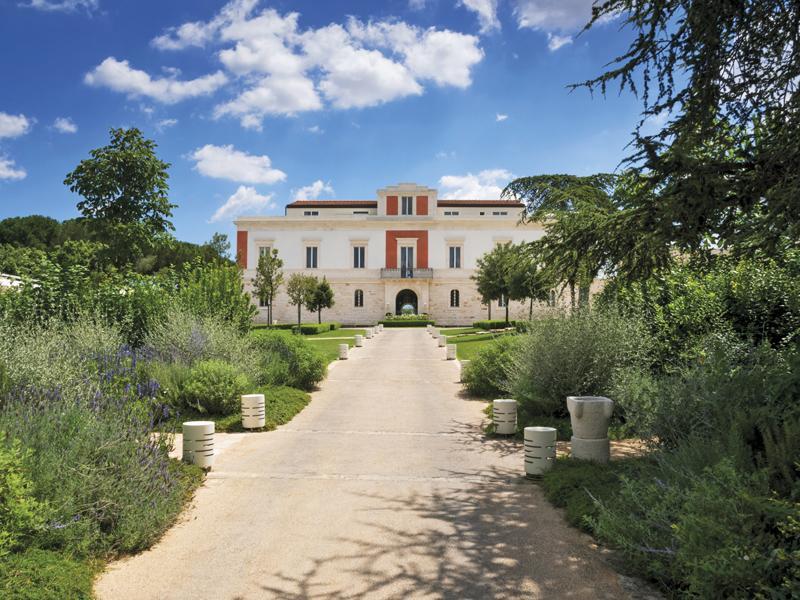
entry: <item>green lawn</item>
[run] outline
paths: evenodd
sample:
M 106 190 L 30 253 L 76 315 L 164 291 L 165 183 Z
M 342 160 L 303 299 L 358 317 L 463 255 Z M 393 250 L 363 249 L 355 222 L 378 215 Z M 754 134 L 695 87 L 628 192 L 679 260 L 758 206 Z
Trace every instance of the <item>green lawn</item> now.
M 440 333 L 446 337 L 455 336 L 474 333 L 478 330 L 472 327 L 460 327 L 458 328 L 440 329 Z
M 447 338 L 448 343 L 454 343 L 457 347 L 457 358 L 460 360 L 473 360 L 477 355 L 480 349 L 493 339 L 502 335 L 513 335 L 513 333 L 509 334 L 500 334 L 484 333 L 486 334 L 474 335 L 451 336 Z
M 333 339 L 317 338 L 317 336 L 306 336 L 312 347 L 325 357 L 327 363 L 328 363 L 338 360 L 338 350 L 339 344 L 346 343 L 352 348 L 355 343 L 355 338 L 351 337 L 347 339 Z
M 365 335 L 365 329 L 339 329 L 317 334 L 304 336 L 308 339 L 311 340 L 323 338 L 342 337 L 352 337 L 356 335 Z

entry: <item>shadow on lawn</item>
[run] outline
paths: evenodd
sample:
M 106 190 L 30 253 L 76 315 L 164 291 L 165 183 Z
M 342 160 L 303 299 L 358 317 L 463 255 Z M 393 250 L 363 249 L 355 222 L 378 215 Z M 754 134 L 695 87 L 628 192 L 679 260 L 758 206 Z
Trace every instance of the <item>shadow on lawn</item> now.
M 448 483 L 418 486 L 399 494 L 356 494 L 359 505 L 365 500 L 376 508 L 366 508 L 359 512 L 359 523 L 372 532 L 367 535 L 319 541 L 323 547 L 336 547 L 335 554 L 315 558 L 302 576 L 297 577 L 275 572 L 260 588 L 271 596 L 293 600 L 317 599 L 424 598 L 480 599 L 489 598 L 619 598 L 625 596 L 615 577 L 606 570 L 597 572 L 602 563 L 599 551 L 591 548 L 587 537 L 565 526 L 559 513 L 549 505 L 536 485 L 520 477 L 518 471 L 491 469 L 482 472 L 482 476 L 467 472 L 442 472 Z

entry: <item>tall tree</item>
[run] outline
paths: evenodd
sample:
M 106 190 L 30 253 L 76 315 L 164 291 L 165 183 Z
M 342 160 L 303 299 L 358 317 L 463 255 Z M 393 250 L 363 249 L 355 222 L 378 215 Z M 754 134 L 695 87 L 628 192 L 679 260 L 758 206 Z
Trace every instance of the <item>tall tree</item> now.
M 283 282 L 283 261 L 279 258 L 277 249 L 273 249 L 270 253 L 264 254 L 259 257 L 256 273 L 253 283 L 253 294 L 259 301 L 261 305 L 267 307 L 268 324 L 273 324 L 273 305 L 274 299 L 280 286 Z
M 548 272 L 544 270 L 542 266 L 539 246 L 535 243 L 521 243 L 512 247 L 513 254 L 511 258 L 513 262 L 510 272 L 509 291 L 509 298 L 513 300 L 529 300 L 529 319 L 533 318 L 533 306 L 536 301 L 547 301 L 549 297 L 549 291 L 553 288 Z
M 294 273 L 289 278 L 286 285 L 286 289 L 290 304 L 297 307 L 297 324 L 301 325 L 301 310 L 304 305 L 308 305 L 312 300 L 312 296 L 317 286 L 317 278 L 312 276 L 298 273 Z
M 505 321 L 509 322 L 509 301 L 511 289 L 511 274 L 514 264 L 514 251 L 510 243 L 498 245 L 477 260 L 476 271 L 472 278 L 476 283 L 477 290 L 483 302 L 489 304 L 489 317 L 491 320 L 491 300 L 505 299 Z
M 204 245 L 208 246 L 221 260 L 228 260 L 230 256 L 231 245 L 227 234 L 216 232 L 212 236 L 211 240 Z
M 92 226 L 101 241 L 109 245 L 112 261 L 119 265 L 132 263 L 155 248 L 174 228 L 171 222 L 173 205 L 168 200 L 168 163 L 160 160 L 155 153 L 156 143 L 145 138 L 138 129 L 110 129 L 110 144 L 90 152 L 91 157 L 80 162 L 78 166 L 66 176 L 65 183 L 71 191 L 84 197 L 77 205 L 79 210 Z
M 307 304 L 308 311 L 317 312 L 318 316 L 318 323 L 321 323 L 321 313 L 322 309 L 331 308 L 335 303 L 333 290 L 325 277 L 321 281 L 317 282 Z
M 800 243 L 800 125 L 800 3 L 790 0 L 666 0 L 606 0 L 595 5 L 589 27 L 614 18 L 633 33 L 628 50 L 612 60 L 609 68 L 597 77 L 578 85 L 604 92 L 611 83 L 642 97 L 642 120 L 634 138 L 635 153 L 629 159 L 641 177 L 629 201 L 631 223 L 640 226 L 638 233 L 661 244 L 692 252 L 710 243 L 741 253 L 765 252 L 777 254 Z M 640 126 L 666 117 L 666 123 L 655 134 Z

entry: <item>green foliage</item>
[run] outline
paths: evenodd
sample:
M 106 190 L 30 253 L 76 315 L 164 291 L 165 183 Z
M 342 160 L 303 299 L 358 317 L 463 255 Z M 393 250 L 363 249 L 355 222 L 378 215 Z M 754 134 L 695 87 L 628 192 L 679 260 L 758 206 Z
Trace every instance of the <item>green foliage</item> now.
M 289 278 L 286 285 L 286 291 L 289 299 L 289 303 L 297 307 L 297 324 L 301 325 L 301 310 L 303 306 L 307 306 L 313 299 L 313 295 L 316 289 L 317 281 L 316 277 L 311 276 L 298 273 L 293 273 Z
M 333 307 L 335 303 L 333 290 L 325 277 L 321 281 L 317 282 L 312 293 L 307 300 L 306 306 L 310 312 L 317 312 L 318 316 L 318 322 L 321 323 L 321 316 L 322 310 Z
M 248 379 L 239 369 L 231 364 L 217 360 L 199 361 L 191 370 L 188 381 L 184 383 L 183 388 L 184 401 L 187 405 L 195 407 L 202 412 L 223 415 L 232 414 L 239 408 L 240 396 L 248 389 Z
M 568 316 L 550 316 L 532 321 L 529 333 L 521 336 L 508 371 L 511 391 L 520 404 L 520 410 L 530 416 L 541 415 L 566 416 L 566 397 L 570 395 L 608 395 L 616 371 L 623 367 L 632 368 L 645 368 L 649 366 L 651 345 L 647 334 L 640 322 L 616 315 L 584 310 Z
M 269 386 L 258 389 L 258 393 L 263 393 L 265 396 L 266 412 L 265 417 L 265 430 L 271 430 L 280 425 L 287 423 L 309 403 L 311 399 L 309 395 L 303 391 L 294 387 L 280 386 Z
M 138 129 L 115 129 L 111 128 L 109 145 L 91 151 L 91 158 L 83 160 L 63 181 L 71 190 L 85 198 L 77 204 L 79 210 L 102 240 L 109 245 L 113 261 L 119 265 L 129 264 L 157 246 L 173 227 L 171 221 L 173 205 L 168 200 L 168 165 L 155 155 L 156 143 L 144 138 Z
M 300 333 L 304 335 L 316 335 L 338 329 L 341 325 L 340 323 L 332 322 L 327 322 L 325 323 L 306 323 L 299 326 L 292 326 L 292 330 L 299 330 Z
M 413 315 L 407 318 L 400 318 L 401 316 L 392 319 L 387 318 L 379 321 L 384 327 L 424 327 L 428 325 L 433 325 L 435 324 L 433 320 L 425 318 L 420 318 L 420 315 Z
M 465 388 L 470 394 L 488 398 L 496 398 L 508 392 L 510 388 L 510 384 L 508 380 L 507 369 L 511 364 L 521 342 L 521 336 L 501 336 L 487 342 L 478 352 L 476 357 L 470 361 L 462 376 Z
M 95 572 L 89 563 L 77 560 L 55 551 L 30 548 L 21 553 L 10 555 L 0 560 L 0 597 L 9 600 L 89 600 L 93 598 L 92 586 Z
M 510 298 L 512 287 L 512 280 L 517 266 L 516 262 L 518 257 L 517 250 L 509 243 L 496 245 L 491 251 L 486 253 L 477 260 L 475 273 L 470 277 L 475 283 L 477 291 L 481 298 L 483 303 L 491 306 L 491 301 Z M 508 302 L 506 302 L 506 322 L 508 322 Z
M 24 457 L 18 441 L 12 441 L 9 445 L 0 431 L 0 443 L 5 444 L 0 446 L 0 560 L 9 553 L 19 549 L 36 534 L 38 530 L 42 529 L 47 519 L 48 507 L 33 496 L 33 486 L 23 469 Z
M 260 385 L 289 386 L 309 391 L 326 376 L 326 362 L 312 347 L 310 343 L 301 337 L 278 331 L 259 330 L 251 333 L 254 354 L 259 362 L 259 371 L 255 381 Z
M 253 281 L 253 295 L 259 300 L 260 306 L 267 306 L 267 323 L 272 324 L 272 307 L 274 299 L 280 286 L 283 282 L 283 261 L 279 258 L 277 249 L 272 249 L 272 251 L 266 254 L 260 255 L 256 271 L 256 275 Z
M 495 320 L 480 320 L 473 323 L 472 326 L 477 329 L 489 330 L 496 329 L 503 329 L 507 327 L 511 327 L 515 326 L 516 322 L 515 321 Z
M 13 217 L 0 220 L 0 245 L 5 244 L 22 247 L 35 248 L 44 250 L 54 246 L 59 240 L 62 223 L 52 218 L 40 215 L 30 215 L 22 217 Z

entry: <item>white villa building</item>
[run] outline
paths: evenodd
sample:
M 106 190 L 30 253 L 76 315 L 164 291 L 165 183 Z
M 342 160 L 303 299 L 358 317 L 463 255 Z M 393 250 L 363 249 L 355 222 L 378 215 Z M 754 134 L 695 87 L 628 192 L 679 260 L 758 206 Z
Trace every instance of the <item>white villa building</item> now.
M 533 241 L 544 234 L 541 224 L 519 222 L 523 204 L 509 200 L 438 199 L 437 190 L 411 183 L 402 183 L 378 190 L 376 200 L 299 200 L 286 205 L 285 216 L 254 216 L 237 218 L 237 254 L 249 292 L 260 254 L 276 248 L 284 264 L 284 281 L 293 273 L 305 273 L 327 278 L 335 293 L 335 307 L 323 311 L 323 321 L 338 321 L 348 325 L 371 324 L 385 317 L 386 313 L 398 314 L 404 305 L 412 305 L 417 313 L 426 313 L 440 325 L 468 324 L 488 317 L 488 307 L 481 302 L 471 278 L 478 258 L 499 243 Z M 284 285 L 274 303 L 273 318 L 280 323 L 297 321 L 297 308 L 289 304 Z M 510 318 L 528 318 L 528 303 L 511 302 Z M 503 318 L 506 308 L 494 301 L 491 308 L 492 318 Z M 316 316 L 303 309 L 302 321 L 316 321 Z M 260 320 L 266 321 L 266 310 L 260 310 Z

